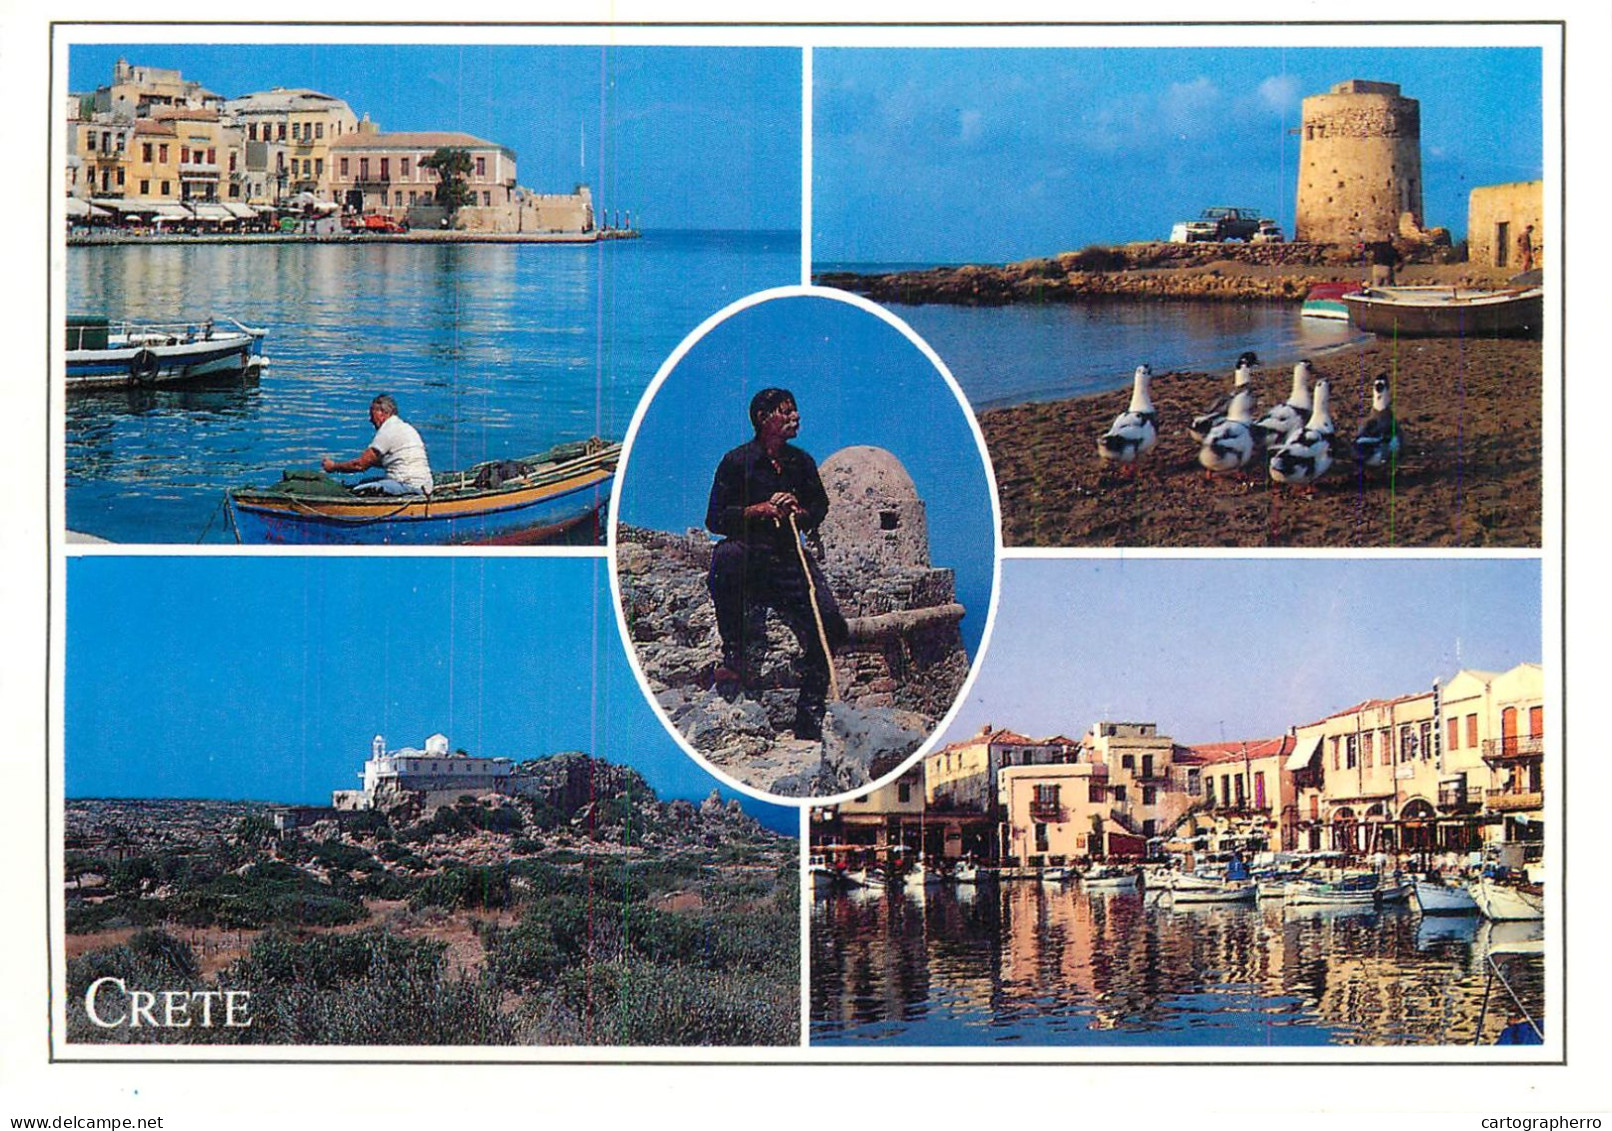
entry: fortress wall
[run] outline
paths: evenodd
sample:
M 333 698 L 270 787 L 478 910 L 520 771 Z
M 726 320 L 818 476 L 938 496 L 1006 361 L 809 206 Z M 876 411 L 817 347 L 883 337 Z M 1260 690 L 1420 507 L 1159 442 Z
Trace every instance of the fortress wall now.
M 1529 224 L 1533 226 L 1534 266 L 1541 266 L 1544 258 L 1543 181 L 1530 181 L 1478 187 L 1470 192 L 1467 230 L 1468 234 L 1468 261 L 1489 266 L 1521 270 L 1516 249 L 1517 239 Z M 1504 234 L 1504 247 L 1497 239 Z
M 1400 96 L 1396 84 L 1355 81 L 1337 84 L 1330 93 L 1306 98 L 1303 103 L 1295 240 L 1345 244 L 1399 237 L 1405 213 L 1416 230 L 1424 227 L 1420 151 L 1419 102 Z

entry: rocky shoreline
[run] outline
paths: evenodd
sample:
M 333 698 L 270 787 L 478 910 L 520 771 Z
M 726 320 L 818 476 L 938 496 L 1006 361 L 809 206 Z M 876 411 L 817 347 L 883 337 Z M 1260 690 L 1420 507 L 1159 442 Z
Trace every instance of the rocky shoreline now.
M 1364 280 L 1370 273 L 1351 248 L 1315 243 L 1245 244 L 1179 244 L 1152 242 L 1086 249 L 1004 265 L 967 265 L 887 274 L 819 273 L 814 280 L 818 285 L 851 291 L 881 303 L 988 305 L 1094 302 L 1114 299 L 1172 301 L 1182 300 L 1301 302 L 1314 284 L 1340 280 Z M 1486 286 L 1502 281 L 1501 274 L 1474 264 L 1456 261 L 1452 248 L 1419 244 L 1401 249 L 1408 263 L 1400 270 L 1400 282 Z
M 1160 419 L 1160 441 L 1129 477 L 1117 473 L 1097 456 L 1097 439 L 1129 402 L 1130 388 L 1047 403 L 1017 405 L 979 415 L 994 467 L 1007 546 L 1312 547 L 1538 547 L 1542 528 L 1542 350 L 1539 341 L 1427 339 L 1395 342 L 1379 340 L 1340 350 L 1314 362 L 1316 373 L 1329 379 L 1342 458 L 1309 495 L 1272 484 L 1262 462 L 1251 465 L 1246 479 L 1204 476 L 1187 423 L 1230 387 L 1230 372 L 1156 374 L 1151 391 Z M 1395 476 L 1359 471 L 1347 448 L 1370 407 L 1370 385 L 1376 373 L 1388 373 L 1406 444 Z M 1257 369 L 1258 412 L 1286 398 L 1292 380 L 1288 368 Z

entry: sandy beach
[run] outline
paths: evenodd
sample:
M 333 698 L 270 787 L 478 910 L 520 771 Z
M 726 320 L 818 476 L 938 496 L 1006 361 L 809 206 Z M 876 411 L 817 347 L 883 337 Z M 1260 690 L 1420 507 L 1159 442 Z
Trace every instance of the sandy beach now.
M 1538 340 L 1419 339 L 1370 342 L 1312 359 L 1317 376 L 1330 379 L 1332 412 L 1344 454 L 1309 494 L 1272 483 L 1262 462 L 1251 464 L 1245 481 L 1229 476 L 1205 477 L 1187 424 L 1232 386 L 1230 373 L 1155 373 L 1151 391 L 1160 419 L 1160 441 L 1127 478 L 1098 458 L 1097 439 L 1129 403 L 1130 389 L 989 411 L 979 417 L 995 469 L 1007 546 L 1288 547 L 1538 547 L 1542 534 L 1542 351 Z M 1378 372 L 1388 373 L 1405 444 L 1396 473 L 1360 471 L 1348 454 L 1348 444 L 1370 410 L 1370 385 Z M 1288 397 L 1291 368 L 1260 367 L 1255 374 L 1259 413 Z

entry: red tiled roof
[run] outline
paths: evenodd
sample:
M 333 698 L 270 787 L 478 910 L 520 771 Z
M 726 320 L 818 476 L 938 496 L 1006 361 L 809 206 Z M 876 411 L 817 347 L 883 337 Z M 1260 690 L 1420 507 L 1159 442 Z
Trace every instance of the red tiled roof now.
M 1284 735 L 1279 737 L 1200 744 L 1188 748 L 1201 761 L 1208 764 L 1230 761 L 1242 761 L 1245 756 L 1250 759 L 1284 755 L 1291 750 L 1293 742 L 1292 737 Z
M 175 131 L 171 124 L 145 118 L 135 121 L 135 135 L 176 136 Z
M 447 131 L 426 131 L 420 132 L 367 133 L 363 132 L 348 133 L 330 143 L 332 148 L 348 148 L 433 149 L 444 147 L 451 147 L 475 149 L 507 149 L 503 145 L 475 137 L 466 133 Z
M 1357 714 L 1370 710 L 1380 709 L 1424 698 L 1430 698 L 1432 694 L 1430 690 L 1389 698 L 1377 698 L 1369 699 L 1334 712 L 1301 726 L 1311 726 L 1334 719 Z
M 152 117 L 161 120 L 182 120 L 215 121 L 219 120 L 219 115 L 217 109 L 207 108 L 175 107 L 160 107 L 153 112 Z

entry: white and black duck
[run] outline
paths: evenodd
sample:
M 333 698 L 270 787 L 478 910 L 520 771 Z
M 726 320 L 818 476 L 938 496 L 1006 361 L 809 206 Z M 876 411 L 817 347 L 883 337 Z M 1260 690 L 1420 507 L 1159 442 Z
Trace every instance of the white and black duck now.
M 1271 408 L 1254 423 L 1254 429 L 1269 450 L 1274 450 L 1284 444 L 1287 440 L 1306 427 L 1312 408 L 1312 368 L 1306 359 L 1294 365 L 1292 390 L 1286 401 Z
M 1381 373 L 1373 380 L 1372 412 L 1362 424 L 1353 446 L 1356 461 L 1364 468 L 1379 468 L 1397 463 L 1403 440 L 1402 432 L 1392 410 L 1390 383 L 1386 373 Z
M 1249 464 L 1260 446 L 1252 428 L 1254 395 L 1252 387 L 1244 384 L 1232 396 L 1226 417 L 1210 429 L 1202 441 L 1198 455 L 1199 463 L 1210 473 L 1236 472 Z
M 1318 480 L 1332 466 L 1335 428 L 1328 410 L 1328 382 L 1323 379 L 1315 383 L 1313 408 L 1305 426 L 1272 454 L 1268 464 L 1270 477 L 1277 482 L 1290 485 L 1309 485 Z
M 1227 418 L 1232 400 L 1241 390 L 1250 385 L 1253 367 L 1259 363 L 1257 357 L 1253 351 L 1245 351 L 1237 358 L 1233 379 L 1233 388 L 1231 392 L 1219 398 L 1203 413 L 1195 417 L 1188 429 L 1195 442 L 1204 443 L 1210 430 Z M 1252 411 L 1252 400 L 1250 400 L 1250 414 Z
M 1128 410 L 1116 417 L 1108 431 L 1100 437 L 1097 444 L 1099 455 L 1105 460 L 1129 465 L 1155 447 L 1158 441 L 1157 413 L 1149 397 L 1150 368 L 1144 364 L 1135 369 L 1133 393 Z

